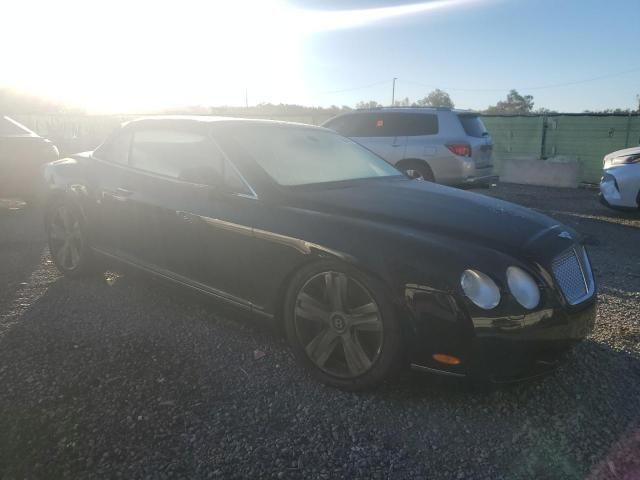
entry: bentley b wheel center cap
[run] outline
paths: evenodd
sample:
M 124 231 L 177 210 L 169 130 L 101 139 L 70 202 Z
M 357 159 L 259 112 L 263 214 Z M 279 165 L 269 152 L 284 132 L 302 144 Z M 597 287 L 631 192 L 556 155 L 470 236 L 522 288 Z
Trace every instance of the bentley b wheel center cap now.
M 342 314 L 338 313 L 333 313 L 330 319 L 331 324 L 335 331 L 339 333 L 343 333 L 347 328 L 348 324 L 346 318 Z

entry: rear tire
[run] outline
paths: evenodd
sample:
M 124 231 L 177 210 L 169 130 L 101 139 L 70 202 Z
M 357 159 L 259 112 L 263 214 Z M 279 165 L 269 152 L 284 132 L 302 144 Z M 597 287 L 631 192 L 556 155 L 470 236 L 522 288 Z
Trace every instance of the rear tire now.
M 435 178 L 432 170 L 429 165 L 424 162 L 418 161 L 409 161 L 402 164 L 399 168 L 410 178 L 423 181 L 435 182 Z
M 80 206 L 75 202 L 66 198 L 54 199 L 47 208 L 45 215 L 45 228 L 52 259 L 57 268 L 63 275 L 71 277 L 81 277 L 98 271 L 98 264 L 88 242 L 86 222 Z
M 351 391 L 373 388 L 384 381 L 398 367 L 402 349 L 401 329 L 385 286 L 378 281 L 348 265 L 335 261 L 326 260 L 314 263 L 303 268 L 292 279 L 285 298 L 284 320 L 286 337 L 297 360 L 319 381 L 332 386 Z

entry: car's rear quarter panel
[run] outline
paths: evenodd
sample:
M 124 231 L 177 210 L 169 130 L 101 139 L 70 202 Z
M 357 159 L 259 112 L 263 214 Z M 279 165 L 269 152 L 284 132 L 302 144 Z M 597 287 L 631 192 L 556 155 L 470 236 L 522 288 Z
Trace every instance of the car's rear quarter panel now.
M 52 144 L 39 137 L 25 136 L 14 136 L 12 137 L 0 137 L 0 196 L 21 196 L 25 195 L 32 196 L 41 184 L 42 176 L 41 169 L 46 163 L 57 159 L 57 153 Z

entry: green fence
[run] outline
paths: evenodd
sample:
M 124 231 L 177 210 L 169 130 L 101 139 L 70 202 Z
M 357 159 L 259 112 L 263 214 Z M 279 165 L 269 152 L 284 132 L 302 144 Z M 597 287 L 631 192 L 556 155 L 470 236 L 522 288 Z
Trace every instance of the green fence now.
M 580 181 L 590 183 L 598 182 L 602 172 L 602 159 L 607 153 L 640 144 L 640 117 L 637 113 L 632 115 L 618 114 L 605 115 L 583 114 L 552 114 L 548 115 L 514 116 L 497 116 L 489 115 L 483 116 L 483 120 L 494 141 L 494 161 L 499 174 L 505 159 L 534 158 L 548 159 L 554 157 L 576 158 L 580 166 Z
M 579 162 L 582 182 L 594 183 L 600 180 L 603 156 L 613 151 L 640 144 L 640 115 L 560 114 L 544 115 L 524 115 L 516 116 L 484 115 L 483 120 L 494 141 L 494 161 L 497 173 L 501 173 L 503 163 L 505 159 L 534 158 L 547 159 L 560 156 L 574 158 Z M 114 129 L 122 122 L 136 117 L 134 116 L 78 115 L 16 115 L 16 120 L 55 142 L 63 155 L 94 148 Z M 327 119 L 319 116 L 266 115 L 260 117 L 305 123 L 318 124 Z
M 142 115 L 91 115 L 69 114 L 18 114 L 11 117 L 42 136 L 53 141 L 60 151 L 61 156 L 65 156 L 79 152 L 95 149 L 106 137 L 123 123 L 139 117 Z M 330 118 L 330 115 L 283 115 L 279 114 L 269 115 L 252 114 L 245 117 L 254 118 L 268 119 L 311 124 L 319 124 Z M 244 115 L 234 114 L 236 118 Z

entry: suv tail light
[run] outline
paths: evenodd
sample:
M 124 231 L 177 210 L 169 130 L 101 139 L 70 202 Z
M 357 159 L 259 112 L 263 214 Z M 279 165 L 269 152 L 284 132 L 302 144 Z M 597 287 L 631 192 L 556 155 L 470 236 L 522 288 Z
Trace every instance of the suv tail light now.
M 471 157 L 471 146 L 468 144 L 449 144 L 451 145 L 447 145 L 447 147 L 450 151 L 456 155 L 462 156 Z

